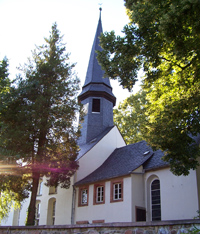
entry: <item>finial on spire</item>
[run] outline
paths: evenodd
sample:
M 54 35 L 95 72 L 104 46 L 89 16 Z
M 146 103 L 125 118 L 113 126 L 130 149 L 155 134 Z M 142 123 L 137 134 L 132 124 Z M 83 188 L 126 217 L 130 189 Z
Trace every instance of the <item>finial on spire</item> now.
M 101 16 L 102 6 L 101 8 L 102 3 L 97 4 L 101 7 L 99 7 L 100 14 L 100 18 L 101 20 Z

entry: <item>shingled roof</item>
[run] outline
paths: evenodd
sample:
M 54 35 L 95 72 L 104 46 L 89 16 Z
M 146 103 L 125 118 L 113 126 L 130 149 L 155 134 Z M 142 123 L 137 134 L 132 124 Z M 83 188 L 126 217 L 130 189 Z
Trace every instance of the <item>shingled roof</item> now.
M 96 51 L 102 51 L 99 38 L 102 32 L 103 32 L 101 20 L 101 7 L 100 10 L 100 14 L 97 28 L 92 48 L 89 61 L 85 82 L 82 88 L 82 92 L 80 94 L 78 98 L 79 100 L 80 101 L 84 99 L 88 96 L 103 96 L 109 100 L 115 105 L 116 99 L 112 92 L 112 88 L 110 84 L 109 78 L 104 78 L 104 73 L 105 73 L 102 69 L 97 59 L 97 55 Z
M 129 145 L 116 149 L 101 166 L 89 175 L 76 183 L 74 184 L 76 185 L 80 185 L 92 183 L 113 178 L 114 178 L 131 174 L 133 171 L 142 165 L 146 165 L 146 169 L 155 168 L 153 169 L 160 167 L 167 166 L 167 163 L 164 162 L 160 159 L 163 155 L 162 151 L 158 151 L 154 152 L 153 151 L 150 146 L 149 147 L 145 140 L 137 143 Z
M 162 158 L 164 155 L 164 153 L 160 150 L 158 150 L 154 152 L 151 158 L 150 158 L 145 162 L 143 166 L 146 171 L 149 170 L 157 169 L 158 168 L 165 167 L 169 166 L 169 163 L 162 160 Z

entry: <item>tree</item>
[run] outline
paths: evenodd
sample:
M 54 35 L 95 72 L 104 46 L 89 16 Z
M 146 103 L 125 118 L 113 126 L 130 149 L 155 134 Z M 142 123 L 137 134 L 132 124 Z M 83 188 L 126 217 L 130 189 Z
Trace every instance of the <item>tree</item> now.
M 69 55 L 65 51 L 66 49 L 55 22 L 52 27 L 49 38 L 45 38 L 46 44 L 36 48 L 32 53 L 32 58 L 21 69 L 21 74 L 15 80 L 8 93 L 4 97 L 5 104 L 1 112 L 1 122 L 3 123 L 1 129 L 1 148 L 8 152 L 14 152 L 7 157 L 17 164 L 15 169 L 16 171 L 20 168 L 24 175 L 28 176 L 31 183 L 31 197 L 28 212 L 27 225 L 34 225 L 36 197 L 40 177 L 47 175 L 47 186 L 57 186 L 59 183 L 62 188 L 68 188 L 70 184 L 70 178 L 78 168 L 78 164 L 75 160 L 78 153 L 78 147 L 76 143 L 80 133 L 79 128 L 73 123 L 76 121 L 77 113 L 81 107 L 77 102 L 77 93 L 79 89 L 79 80 L 72 70 L 75 64 L 69 64 Z
M 8 216 L 9 213 L 12 206 L 16 208 L 20 208 L 20 203 L 24 199 L 28 197 L 29 185 L 29 184 L 25 177 L 18 171 L 18 175 L 12 175 L 12 174 L 16 168 L 14 170 L 13 166 L 14 166 L 12 162 L 4 159 L 8 152 L 4 149 L 0 147 L 0 177 L 1 181 L 0 186 L 0 221 Z M 2 109 L 5 104 L 3 97 L 10 91 L 10 85 L 11 83 L 8 76 L 9 75 L 8 70 L 8 61 L 6 57 L 0 62 L 0 98 L 1 102 L 0 111 L 0 120 L 1 118 L 1 113 Z M 2 122 L 0 122 L 0 128 L 2 128 Z M 0 137 L 1 140 L 3 138 L 1 137 Z M 4 155 L 4 157 L 1 156 Z
M 8 59 L 5 57 L 0 63 L 0 92 L 1 94 L 7 92 L 9 89 L 10 85 L 10 81 L 8 77 L 9 73 L 8 75 Z
M 147 118 L 145 114 L 146 110 L 145 106 L 146 106 L 147 102 L 146 97 L 146 93 L 142 90 L 137 93 L 132 95 L 119 104 L 118 108 L 113 110 L 114 116 L 114 122 L 118 127 L 119 128 L 122 135 L 127 144 L 130 144 L 135 143 L 139 141 L 144 140 L 143 130 L 146 126 L 147 122 Z
M 0 175 L 1 182 L 0 187 L 0 191 L 2 191 L 0 194 L 0 221 L 8 217 L 10 211 L 13 206 L 14 208 L 15 209 L 20 209 L 21 205 L 21 202 L 26 198 L 28 198 L 30 189 L 30 184 L 26 177 L 25 178 L 22 174 L 18 174 L 18 176 L 15 175 L 17 174 L 12 175 L 8 173 L 7 172 L 8 167 L 7 165 L 4 169 L 5 173 L 2 173 L 3 170 L 1 170 Z
M 149 143 L 153 146 L 161 149 L 167 153 L 164 159 L 170 163 L 172 171 L 178 175 L 187 175 L 190 169 L 194 169 L 198 166 L 199 148 L 195 143 L 193 137 L 197 135 L 200 131 L 199 107 L 200 93 L 200 42 L 199 38 L 200 28 L 200 22 L 198 18 L 200 11 L 200 2 L 197 0 L 185 0 L 181 1 L 171 0 L 158 1 L 150 0 L 126 0 L 125 4 L 130 21 L 130 23 L 124 27 L 124 37 L 115 36 L 115 32 L 106 33 L 101 36 L 101 44 L 103 51 L 98 53 L 98 58 L 107 75 L 114 79 L 118 79 L 122 86 L 131 90 L 137 79 L 137 72 L 141 69 L 145 71 L 144 84 L 143 88 L 148 92 L 147 98 L 148 102 L 147 115 L 149 119 L 146 134 Z

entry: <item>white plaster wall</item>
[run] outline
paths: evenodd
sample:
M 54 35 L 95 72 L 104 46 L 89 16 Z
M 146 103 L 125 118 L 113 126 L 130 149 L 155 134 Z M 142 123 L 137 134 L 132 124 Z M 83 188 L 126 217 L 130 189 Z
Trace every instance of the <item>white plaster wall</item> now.
M 136 220 L 136 207 L 140 207 L 145 208 L 145 198 L 144 183 L 144 179 L 143 168 L 142 166 L 135 170 L 131 176 L 132 182 L 132 191 L 130 188 L 130 195 L 132 198 L 132 221 L 135 222 Z
M 30 200 L 30 194 L 28 199 L 27 197 L 26 201 L 25 199 L 21 205 L 21 207 L 19 215 L 19 226 L 24 226 L 26 223 L 27 215 L 27 211 L 29 206 Z
M 19 210 L 14 210 L 14 208 L 12 208 L 9 214 L 8 218 L 6 218 L 1 222 L 0 226 L 17 226 L 19 225 L 24 226 L 26 222 L 27 213 L 28 205 L 29 207 L 30 198 L 28 198 L 24 200 L 21 205 L 21 209 Z
M 55 225 L 67 224 L 71 224 L 71 215 L 72 197 L 72 193 L 73 191 L 72 184 L 69 189 L 65 189 L 58 187 L 57 189 L 57 193 L 53 194 L 49 194 L 49 187 L 45 186 L 43 182 L 43 187 L 42 194 L 41 196 L 37 196 L 37 200 L 40 200 L 41 202 L 40 220 L 39 223 L 41 225 L 46 225 L 47 223 L 48 206 L 50 198 L 56 198 Z M 73 181 L 73 176 L 71 179 L 71 185 Z M 44 178 L 44 183 L 45 181 L 45 176 Z
M 12 208 L 10 212 L 8 217 L 7 217 L 2 220 L 1 219 L 0 226 L 12 226 L 13 222 L 14 214 L 14 208 Z
M 197 215 L 196 211 L 198 210 L 198 205 L 197 186 L 196 175 L 195 171 L 191 170 L 189 176 L 176 176 L 170 172 L 171 171 L 167 168 L 152 172 L 145 173 L 145 186 L 147 189 L 147 180 L 150 176 L 155 175 L 159 178 L 160 182 L 161 196 L 161 219 L 164 220 L 191 219 L 193 219 Z M 147 190 L 146 193 L 146 204 L 148 207 L 147 196 Z
M 90 224 L 94 220 L 103 220 L 106 222 L 131 222 L 131 211 L 132 213 L 131 206 L 130 188 L 131 186 L 131 177 L 126 177 L 123 181 L 123 202 L 115 202 L 111 203 L 110 200 L 110 181 L 105 182 L 105 204 L 93 205 L 93 192 L 94 185 L 90 185 L 89 188 L 89 204 L 88 206 L 78 207 L 78 190 L 77 188 L 76 205 L 75 221 L 89 221 Z
M 112 128 L 110 132 L 93 147 L 92 149 L 79 159 L 79 168 L 76 175 L 76 181 L 78 181 L 88 175 L 100 166 L 110 155 L 115 149 L 126 145 L 117 127 L 115 126 L 116 127 Z
M 55 225 L 70 224 L 71 224 L 71 219 L 72 197 L 73 189 L 72 184 L 69 189 L 65 189 L 58 187 L 57 192 L 57 194 L 49 194 L 49 187 L 45 186 L 44 184 L 46 180 L 45 176 L 43 179 L 42 191 L 42 195 L 38 195 L 36 199 L 36 200 L 41 202 L 40 213 L 39 225 L 46 225 L 47 223 L 48 203 L 51 198 L 55 198 L 56 200 L 56 214 Z M 8 226 L 17 225 L 24 226 L 26 222 L 27 214 L 28 207 L 30 202 L 30 197 L 24 201 L 21 205 L 21 209 L 19 213 L 19 214 L 12 209 L 10 213 L 8 218 L 2 221 L 1 226 Z M 73 176 L 71 179 L 71 185 L 73 182 Z M 19 217 L 15 217 L 14 215 L 15 214 Z

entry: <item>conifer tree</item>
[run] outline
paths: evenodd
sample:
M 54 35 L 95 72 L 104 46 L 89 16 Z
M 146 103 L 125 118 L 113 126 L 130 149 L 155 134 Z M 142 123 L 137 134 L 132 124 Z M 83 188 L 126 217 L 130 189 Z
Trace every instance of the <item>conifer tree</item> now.
M 62 188 L 68 188 L 70 184 L 70 178 L 78 168 L 78 164 L 75 160 L 78 152 L 78 147 L 76 143 L 80 132 L 78 127 L 74 124 L 81 107 L 77 102 L 77 92 L 79 89 L 79 80 L 73 72 L 74 64 L 69 64 L 69 56 L 62 41 L 62 38 L 55 22 L 52 27 L 49 38 L 45 38 L 45 44 L 37 47 L 32 53 L 32 59 L 29 59 L 28 63 L 21 67 L 21 73 L 10 87 L 10 92 L 4 96 L 5 104 L 1 112 L 1 122 L 3 123 L 1 129 L 1 148 L 8 152 L 12 152 L 12 160 L 16 165 L 14 172 L 17 175 L 19 171 L 28 178 L 31 183 L 31 196 L 27 220 L 27 225 L 34 225 L 36 199 L 39 181 L 42 176 L 47 175 L 47 186 L 57 186 L 59 183 Z M 10 153 L 7 159 L 11 158 Z

